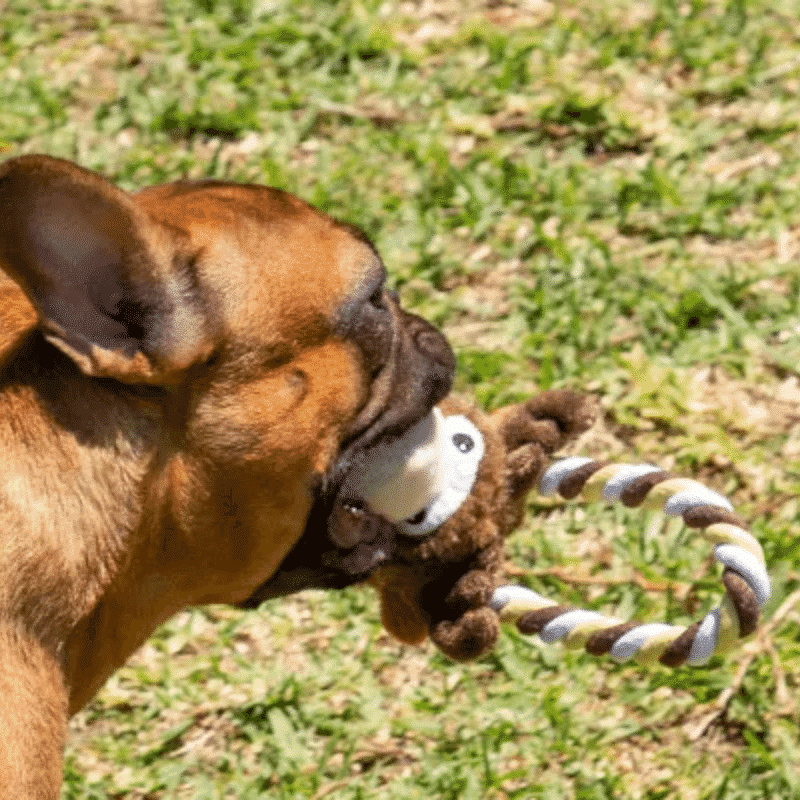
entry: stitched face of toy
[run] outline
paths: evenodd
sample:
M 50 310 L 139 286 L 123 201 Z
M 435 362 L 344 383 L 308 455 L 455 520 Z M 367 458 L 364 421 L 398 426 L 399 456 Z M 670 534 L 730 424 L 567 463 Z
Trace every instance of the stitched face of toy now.
M 460 415 L 444 417 L 439 438 L 438 459 L 440 490 L 426 505 L 397 525 L 398 529 L 406 535 L 418 537 L 427 535 L 443 524 L 462 504 L 472 489 L 485 448 L 482 434 L 467 417 Z
M 364 507 L 394 525 L 398 531 L 408 536 L 423 537 L 443 524 L 461 505 L 472 490 L 485 449 L 483 435 L 465 415 L 444 416 L 438 407 L 398 439 L 389 443 L 385 442 L 365 454 L 360 464 L 353 466 L 343 492 L 353 498 L 354 507 Z

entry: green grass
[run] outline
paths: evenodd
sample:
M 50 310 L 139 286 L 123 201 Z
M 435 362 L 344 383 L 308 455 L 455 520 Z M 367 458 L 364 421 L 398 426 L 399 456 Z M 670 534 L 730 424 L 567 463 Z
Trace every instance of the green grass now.
M 763 542 L 776 587 L 767 618 L 800 583 L 800 269 L 800 3 L 761 0 L 665 2 L 469 2 L 465 0 L 308 2 L 284 0 L 123 0 L 104 2 L 6 0 L 0 4 L 0 154 L 37 151 L 73 158 L 133 188 L 182 176 L 257 181 L 282 186 L 372 234 L 406 304 L 443 327 L 459 353 L 458 388 L 489 408 L 523 398 L 544 386 L 575 385 L 600 394 L 605 418 L 581 450 L 620 459 L 647 459 L 692 475 L 731 495 Z M 709 669 L 669 671 L 616 665 L 510 634 L 479 664 L 453 665 L 430 648 L 401 648 L 380 631 L 373 594 L 358 588 L 337 594 L 312 593 L 247 614 L 216 607 L 186 612 L 161 629 L 72 724 L 63 798 L 499 798 L 701 798 L 705 800 L 800 797 L 799 612 L 795 605 L 741 653 L 715 659 Z M 717 576 L 703 577 L 706 549 L 669 529 L 663 537 L 641 534 L 653 520 L 611 509 L 564 510 L 532 498 L 529 518 L 509 543 L 509 556 L 534 587 L 581 603 L 647 619 L 690 621 L 720 597 Z M 697 739 L 688 735 L 732 682 L 730 702 Z M 635 579 L 677 582 L 673 592 L 643 590 Z

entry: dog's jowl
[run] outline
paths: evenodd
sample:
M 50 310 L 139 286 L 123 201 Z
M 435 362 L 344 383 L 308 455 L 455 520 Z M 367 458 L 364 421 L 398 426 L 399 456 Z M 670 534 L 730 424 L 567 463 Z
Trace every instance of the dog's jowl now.
M 420 318 L 402 311 L 385 286 L 385 266 L 363 234 L 326 216 L 289 194 L 260 186 L 212 182 L 180 182 L 131 194 L 68 161 L 29 155 L 0 165 L 0 511 L 0 787 L 5 800 L 57 798 L 67 717 L 85 703 L 159 623 L 187 605 L 215 602 L 247 605 L 307 586 L 340 586 L 363 579 L 392 555 L 381 521 L 365 519 L 359 535 L 343 543 L 327 535 L 349 464 L 363 461 L 363 450 L 416 424 L 448 392 L 455 362 L 444 337 Z

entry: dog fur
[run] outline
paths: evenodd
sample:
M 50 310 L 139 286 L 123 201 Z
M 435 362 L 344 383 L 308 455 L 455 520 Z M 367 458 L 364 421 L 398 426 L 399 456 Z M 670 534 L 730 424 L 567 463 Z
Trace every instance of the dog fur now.
M 326 216 L 289 194 L 265 187 L 214 182 L 179 182 L 129 195 L 102 177 L 64 160 L 26 155 L 0 165 L 0 443 L 5 461 L 0 484 L 0 781 L 5 800 L 53 800 L 58 794 L 67 716 L 81 708 L 158 625 L 185 606 L 214 602 L 243 605 L 310 585 L 341 585 L 363 579 L 378 566 L 385 550 L 369 547 L 374 530 L 348 545 L 348 568 L 323 560 L 328 515 L 352 454 L 419 421 L 449 390 L 455 361 L 445 339 L 422 319 L 403 312 L 384 286 L 385 268 L 363 234 Z M 291 552 L 292 580 L 279 577 Z

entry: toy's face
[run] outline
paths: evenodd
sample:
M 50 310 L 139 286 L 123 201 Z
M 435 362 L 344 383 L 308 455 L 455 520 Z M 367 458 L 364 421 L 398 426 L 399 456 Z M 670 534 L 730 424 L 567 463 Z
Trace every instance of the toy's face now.
M 407 536 L 422 537 L 432 533 L 453 515 L 468 497 L 474 485 L 485 450 L 484 438 L 479 429 L 465 416 L 457 413 L 446 417 L 438 407 L 431 414 L 398 439 L 375 448 L 367 454 L 359 468 L 351 471 L 352 478 L 346 490 L 354 500 L 393 524 L 399 532 Z
M 443 418 L 443 434 L 440 441 L 439 458 L 441 477 L 439 483 L 442 489 L 415 513 L 407 516 L 397 524 L 399 531 L 410 536 L 424 536 L 434 531 L 450 518 L 469 496 L 476 479 L 479 465 L 484 454 L 484 442 L 482 434 L 474 424 L 463 415 L 454 415 Z

